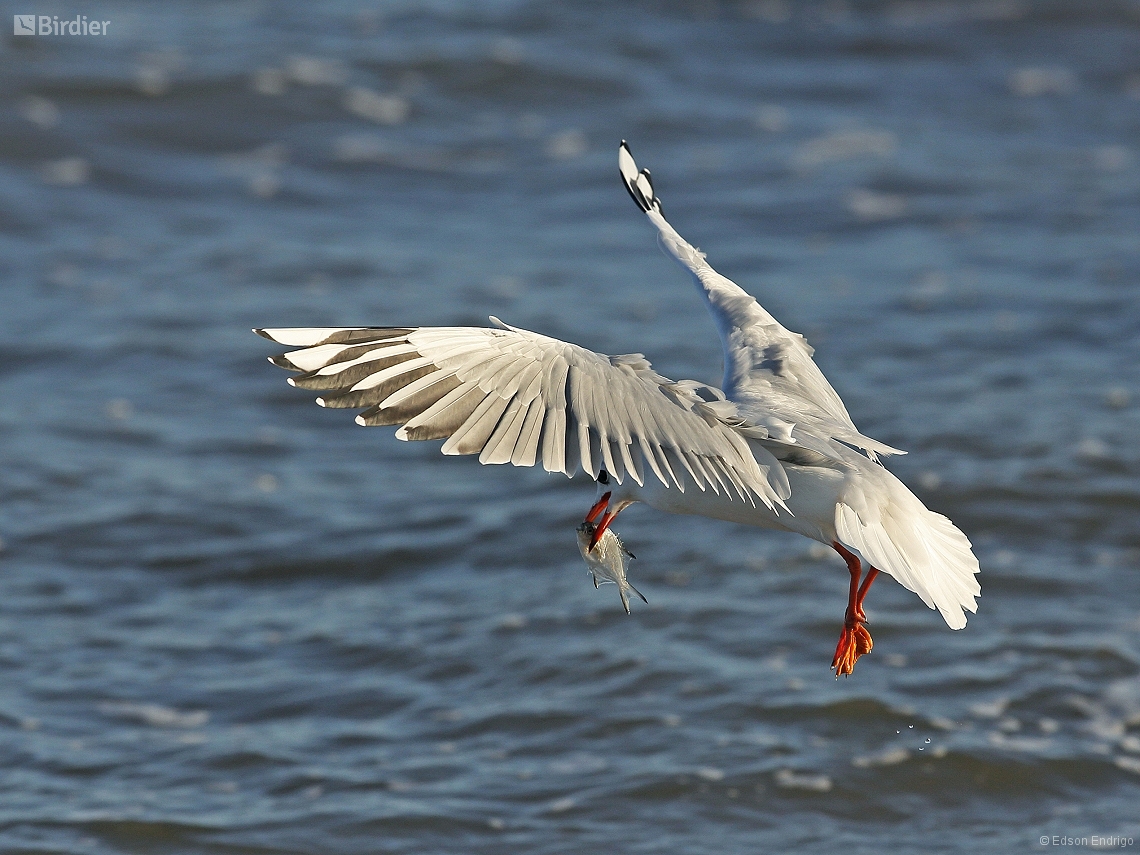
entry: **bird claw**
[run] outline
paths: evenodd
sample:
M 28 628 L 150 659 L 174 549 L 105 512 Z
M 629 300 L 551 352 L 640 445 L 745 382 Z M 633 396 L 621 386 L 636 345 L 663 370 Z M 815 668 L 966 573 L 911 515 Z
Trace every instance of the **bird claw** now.
M 831 667 L 835 671 L 836 679 L 841 675 L 846 676 L 850 675 L 858 658 L 863 655 L 870 652 L 873 646 L 873 641 L 862 619 L 846 620 L 837 646 Z

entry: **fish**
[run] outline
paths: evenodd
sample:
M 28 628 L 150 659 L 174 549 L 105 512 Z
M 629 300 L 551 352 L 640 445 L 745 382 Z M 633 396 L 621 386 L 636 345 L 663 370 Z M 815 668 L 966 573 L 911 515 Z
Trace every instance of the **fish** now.
M 580 551 L 593 578 L 595 589 L 602 583 L 617 583 L 620 598 L 627 614 L 630 614 L 628 592 L 631 591 L 648 604 L 646 597 L 628 582 L 626 575 L 628 560 L 635 557 L 624 545 L 612 529 L 607 528 L 592 550 L 590 544 L 597 526 L 588 520 L 577 526 L 577 538 Z

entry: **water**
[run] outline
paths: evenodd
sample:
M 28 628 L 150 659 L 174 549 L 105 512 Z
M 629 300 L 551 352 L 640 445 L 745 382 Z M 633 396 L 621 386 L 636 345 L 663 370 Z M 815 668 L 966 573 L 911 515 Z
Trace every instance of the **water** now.
M 110 5 L 107 38 L 6 38 L 0 51 L 0 437 L 0 752 L 0 850 L 20 853 L 1003 852 L 1039 850 L 1041 836 L 1140 835 L 1140 457 L 1140 146 L 1140 12 L 1133 2 L 768 3 L 633 4 L 409 3 Z M 875 649 L 846 681 L 828 675 L 848 579 L 838 558 L 804 540 L 633 508 L 619 522 L 649 604 L 626 617 L 611 590 L 592 588 L 572 531 L 595 495 L 589 482 L 441 457 L 432 443 L 404 445 L 288 387 L 250 326 L 342 324 L 483 324 L 487 315 L 611 353 L 643 350 L 666 376 L 719 380 L 719 346 L 690 286 L 662 255 L 617 180 L 616 145 L 624 137 L 651 170 L 672 222 L 791 328 L 804 332 L 864 432 L 912 452 L 891 467 L 972 537 L 983 565 L 981 610 L 959 634 L 889 579 L 867 599 Z

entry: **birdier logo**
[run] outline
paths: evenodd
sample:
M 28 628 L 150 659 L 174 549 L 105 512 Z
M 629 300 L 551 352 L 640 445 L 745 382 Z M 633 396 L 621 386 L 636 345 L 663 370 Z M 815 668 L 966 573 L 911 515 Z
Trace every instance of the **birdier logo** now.
M 27 36 L 34 35 L 49 35 L 96 36 L 107 35 L 110 21 L 88 20 L 87 15 L 78 15 L 73 19 L 61 19 L 57 16 L 39 15 L 14 15 L 14 34 Z

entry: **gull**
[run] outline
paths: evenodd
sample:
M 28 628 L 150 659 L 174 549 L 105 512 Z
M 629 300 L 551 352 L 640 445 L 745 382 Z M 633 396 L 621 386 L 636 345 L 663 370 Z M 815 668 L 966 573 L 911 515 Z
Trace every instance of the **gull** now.
M 715 323 L 723 346 L 724 374 L 720 388 L 693 380 L 673 381 L 654 371 L 642 353 L 610 356 L 490 318 L 493 327 L 257 328 L 256 334 L 295 349 L 269 361 L 296 373 L 290 385 L 323 393 L 316 401 L 321 407 L 363 409 L 355 421 L 363 426 L 400 425 L 394 435 L 401 440 L 441 440 L 444 455 L 477 455 L 481 464 L 541 465 L 547 472 L 588 473 L 597 483 L 596 500 L 584 518 L 594 529 L 588 548 L 595 548 L 619 513 L 637 501 L 669 513 L 703 516 L 761 528 L 798 533 L 833 548 L 847 564 L 850 580 L 846 611 L 830 669 L 845 677 L 872 645 L 863 604 L 873 581 L 884 571 L 940 614 L 952 630 L 966 626 L 965 611 L 976 612 L 978 562 L 965 535 L 944 516 L 930 510 L 880 462 L 880 457 L 904 452 L 859 433 L 841 399 L 812 359 L 813 350 L 802 336 L 786 329 L 751 295 L 712 268 L 703 253 L 683 239 L 665 218 L 648 169 L 639 170 L 625 140 L 618 151 L 620 176 L 628 192 L 656 230 L 660 247 L 690 274 Z

